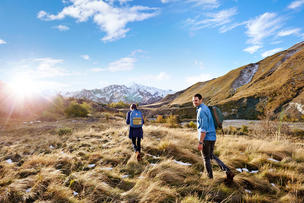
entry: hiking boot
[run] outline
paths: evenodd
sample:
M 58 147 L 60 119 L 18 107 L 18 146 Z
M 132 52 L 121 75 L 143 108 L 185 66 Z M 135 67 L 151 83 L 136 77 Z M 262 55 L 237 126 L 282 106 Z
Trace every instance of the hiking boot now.
M 232 182 L 235 175 L 232 171 L 227 171 L 226 174 L 227 178 L 226 176 L 226 180 L 229 182 Z
M 141 161 L 142 159 L 141 158 L 141 154 L 139 152 L 137 155 L 137 161 Z

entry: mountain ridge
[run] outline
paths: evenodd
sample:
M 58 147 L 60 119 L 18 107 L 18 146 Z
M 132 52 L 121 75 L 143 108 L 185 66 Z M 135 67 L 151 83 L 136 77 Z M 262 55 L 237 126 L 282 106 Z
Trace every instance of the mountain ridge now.
M 301 112 L 304 107 L 304 94 L 303 90 L 304 84 L 304 42 L 300 42 L 285 50 L 263 59 L 255 63 L 251 63 L 232 70 L 226 74 L 217 78 L 208 81 L 196 83 L 189 87 L 177 96 L 170 96 L 173 98 L 170 102 L 166 101 L 167 105 L 162 106 L 157 111 L 168 113 L 179 114 L 182 110 L 182 117 L 186 117 L 190 115 L 194 117 L 193 109 L 189 108 L 192 106 L 192 98 L 194 94 L 199 93 L 203 96 L 204 102 L 209 105 L 216 105 L 221 108 L 226 118 L 233 119 L 256 119 L 268 117 L 278 118 L 282 113 L 285 119 L 298 120 L 304 120 L 304 116 Z M 151 114 L 157 114 L 156 110 Z
M 167 95 L 174 92 L 171 90 L 164 90 L 134 83 L 129 86 L 113 84 L 100 89 L 96 89 L 88 90 L 84 89 L 80 91 L 70 92 L 63 93 L 63 96 L 68 97 L 73 97 L 79 99 L 89 99 L 93 101 L 108 104 L 113 102 L 117 102 L 122 101 L 127 103 L 131 103 L 148 104 L 160 101 L 162 99 Z

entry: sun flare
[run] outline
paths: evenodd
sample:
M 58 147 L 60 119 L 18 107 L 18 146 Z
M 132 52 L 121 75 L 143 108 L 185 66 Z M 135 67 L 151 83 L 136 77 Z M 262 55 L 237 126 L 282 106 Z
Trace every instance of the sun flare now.
M 10 94 L 14 97 L 18 99 L 30 98 L 32 97 L 39 92 L 39 84 L 34 82 L 29 76 L 24 75 L 20 75 L 15 77 L 9 82 L 9 88 Z

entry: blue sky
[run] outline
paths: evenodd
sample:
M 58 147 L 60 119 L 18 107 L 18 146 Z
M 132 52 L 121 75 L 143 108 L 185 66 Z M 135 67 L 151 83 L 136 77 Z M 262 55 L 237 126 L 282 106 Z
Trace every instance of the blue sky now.
M 28 83 L 39 90 L 52 89 L 61 91 L 100 88 L 113 84 L 129 84 L 133 82 L 164 89 L 181 90 L 188 87 L 196 82 L 206 80 L 223 75 L 231 70 L 246 64 L 256 62 L 271 54 L 288 48 L 294 44 L 304 40 L 304 4 L 304 0 L 161 0 L 22 0 L 0 0 L 0 80 L 9 83 L 16 80 Z

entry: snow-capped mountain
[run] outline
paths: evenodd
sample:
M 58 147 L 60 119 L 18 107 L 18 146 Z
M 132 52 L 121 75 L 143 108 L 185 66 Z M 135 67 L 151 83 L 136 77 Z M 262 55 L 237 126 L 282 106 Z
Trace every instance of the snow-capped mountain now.
M 123 101 L 123 102 L 132 103 L 148 104 L 156 102 L 160 100 L 166 96 L 166 95 L 174 93 L 172 90 L 162 90 L 157 88 L 145 86 L 134 83 L 129 86 L 123 85 L 112 85 L 99 89 L 88 90 L 84 89 L 80 91 L 70 92 L 63 94 L 66 97 L 72 97 L 76 98 L 81 99 L 81 98 L 103 103 L 109 103 Z

